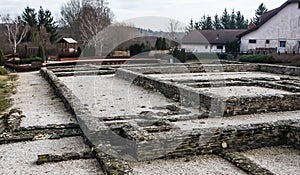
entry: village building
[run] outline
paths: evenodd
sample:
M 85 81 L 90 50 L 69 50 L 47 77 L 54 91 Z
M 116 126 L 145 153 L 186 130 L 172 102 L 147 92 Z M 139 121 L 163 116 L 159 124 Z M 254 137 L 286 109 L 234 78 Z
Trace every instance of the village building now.
M 254 53 L 263 51 L 270 53 L 278 52 L 283 53 L 300 53 L 300 0 L 288 0 L 282 5 L 278 8 L 269 11 L 261 16 L 261 20 L 258 25 L 246 31 L 238 36 L 241 40 L 241 44 L 240 48 L 241 52 L 250 52 Z
M 214 52 L 212 53 L 222 52 L 226 52 L 226 48 L 225 47 L 226 43 L 238 40 L 237 36 L 242 33 L 246 31 L 247 30 L 241 29 L 230 29 L 226 30 L 194 30 L 188 33 L 182 40 L 181 48 L 185 49 L 188 52 L 197 52 L 201 53 L 205 52 L 207 53 Z

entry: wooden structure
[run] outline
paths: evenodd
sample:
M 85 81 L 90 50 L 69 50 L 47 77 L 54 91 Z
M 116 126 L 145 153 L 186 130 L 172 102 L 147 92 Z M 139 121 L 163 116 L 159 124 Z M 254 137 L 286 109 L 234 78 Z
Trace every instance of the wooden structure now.
M 60 49 L 60 53 L 62 54 L 75 53 L 77 52 L 78 42 L 72 38 L 63 38 L 59 40 L 58 43 L 59 46 L 58 46 Z

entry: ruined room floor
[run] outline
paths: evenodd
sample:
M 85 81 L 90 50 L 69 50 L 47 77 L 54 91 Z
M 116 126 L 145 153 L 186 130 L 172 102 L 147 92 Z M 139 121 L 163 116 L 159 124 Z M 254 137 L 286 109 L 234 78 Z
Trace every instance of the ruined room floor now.
M 211 155 L 204 155 L 202 156 L 197 156 L 186 158 L 181 158 L 174 160 L 158 160 L 147 162 L 131 163 L 134 173 L 139 174 L 145 174 L 150 175 L 159 174 L 161 175 L 178 174 L 203 175 L 223 175 L 227 174 L 244 175 L 248 174 L 244 172 L 225 160 L 217 156 Z
M 63 162 L 38 165 L 35 164 L 38 155 L 45 154 L 60 154 L 68 152 L 77 152 L 90 150 L 83 142 L 81 137 L 73 137 L 71 138 L 64 138 L 57 140 L 42 140 L 26 142 L 15 143 L 7 144 L 0 145 L 0 174 L 4 174 L 11 175 L 15 174 L 19 175 L 24 174 L 34 174 L 38 175 L 43 174 L 91 174 L 95 175 L 102 174 L 99 166 L 96 160 L 91 159 L 87 160 L 75 160 Z
M 243 153 L 242 154 L 247 157 L 251 160 L 265 168 L 268 169 L 274 173 L 278 174 L 291 175 L 295 175 L 300 173 L 300 151 L 294 149 L 289 147 L 266 147 L 268 148 L 263 148 L 251 150 L 247 151 Z
M 99 117 L 130 115 L 137 115 L 143 112 L 158 112 L 158 110 L 154 110 L 153 107 L 168 105 L 178 105 L 178 103 L 164 97 L 163 95 L 156 92 L 148 91 L 140 87 L 135 86 L 128 82 L 110 75 L 100 76 L 95 75 L 93 76 L 60 77 L 60 80 L 66 84 L 68 88 L 72 89 L 74 94 L 80 99 L 82 103 L 89 108 L 91 113 Z M 242 115 L 229 117 L 221 117 L 192 120 L 194 119 L 172 122 L 182 130 L 189 130 L 216 127 L 223 127 L 233 125 L 254 124 L 268 122 L 274 122 L 284 120 L 300 119 L 299 111 L 287 111 L 285 112 L 278 112 L 255 114 Z M 188 115 L 192 116 L 200 112 L 197 109 L 181 107 L 191 112 Z M 285 91 L 277 90 L 269 91 L 269 93 L 273 94 L 278 92 L 285 93 Z M 168 116 L 158 117 L 161 118 L 168 118 Z M 164 110 L 159 110 L 159 112 L 167 112 Z M 157 118 L 157 116 L 153 116 L 153 118 Z M 234 88 L 240 88 L 239 86 Z M 235 94 L 239 94 L 236 91 Z M 257 90 L 256 88 L 252 90 Z

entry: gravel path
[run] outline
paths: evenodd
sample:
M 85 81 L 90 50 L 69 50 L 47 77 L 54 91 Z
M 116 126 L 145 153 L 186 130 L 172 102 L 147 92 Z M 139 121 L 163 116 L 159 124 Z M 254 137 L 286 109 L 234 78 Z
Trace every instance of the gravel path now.
M 247 174 L 230 163 L 223 159 L 213 155 L 204 155 L 202 156 L 198 156 L 192 158 L 188 161 L 184 158 L 173 160 L 158 160 L 150 162 L 130 163 L 134 170 L 134 174 L 139 175 L 183 175 L 227 175 L 231 174 L 238 175 L 245 175 Z
M 12 96 L 13 100 L 13 104 L 12 108 L 20 108 L 23 112 L 26 117 L 22 119 L 21 126 L 26 127 L 36 125 L 59 124 L 76 123 L 76 120 L 66 110 L 63 103 L 55 95 L 53 91 L 46 81 L 40 76 L 39 72 L 32 72 L 28 73 L 19 73 L 17 92 L 16 94 Z
M 247 151 L 242 154 L 247 157 L 256 163 L 269 170 L 274 173 L 281 175 L 295 175 L 300 174 L 300 151 L 291 148 L 281 147 L 271 147 L 267 148 L 264 148 L 252 150 Z

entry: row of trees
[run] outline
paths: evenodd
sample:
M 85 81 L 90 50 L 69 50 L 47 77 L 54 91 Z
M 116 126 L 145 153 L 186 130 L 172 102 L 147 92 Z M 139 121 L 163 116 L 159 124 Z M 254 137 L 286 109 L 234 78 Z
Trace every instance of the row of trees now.
M 239 10 L 236 14 L 234 10 L 232 11 L 231 16 L 227 11 L 227 9 L 225 9 L 221 17 L 220 18 L 217 14 L 213 17 L 215 18 L 213 20 L 212 17 L 208 15 L 203 15 L 200 21 L 196 22 L 194 22 L 192 18 L 189 24 L 189 25 L 186 30 L 188 32 L 192 30 L 209 30 L 232 29 L 246 29 L 248 26 L 248 20 L 245 20 L 245 18 L 241 13 Z
M 34 8 L 26 7 L 22 15 L 16 17 L 12 17 L 8 14 L 2 15 L 1 20 L 7 29 L 6 32 L 8 39 L 13 51 L 13 55 L 17 53 L 17 46 L 23 41 L 29 41 L 34 43 L 40 45 L 46 40 L 50 40 L 48 41 L 55 42 L 58 38 L 57 27 L 55 22 L 50 11 L 48 10 L 44 10 L 41 6 L 37 13 Z
M 71 0 L 62 6 L 61 11 L 61 18 L 59 22 L 61 28 L 70 33 L 75 33 L 77 37 L 74 37 L 87 46 L 99 47 L 98 43 L 102 43 L 101 31 L 106 27 L 111 24 L 113 15 L 109 8 L 106 0 Z M 26 7 L 21 15 L 16 17 L 11 17 L 9 14 L 1 16 L 1 20 L 7 30 L 8 39 L 14 54 L 17 52 L 17 46 L 23 41 L 31 42 L 37 45 L 45 44 L 45 41 L 55 43 L 60 37 L 57 32 L 58 26 L 51 13 L 49 10 L 45 10 L 41 7 L 37 12 L 34 8 Z
M 34 8 L 26 7 L 24 11 L 21 16 L 22 20 L 26 25 L 30 26 L 30 30 L 27 36 L 26 35 L 26 40 L 32 42 L 39 44 L 42 44 L 44 41 L 46 39 L 53 43 L 59 38 L 57 31 L 57 25 L 50 11 L 49 10 L 45 10 L 41 7 L 37 12 Z
M 234 8 L 231 13 L 232 14 L 228 13 L 226 7 L 220 18 L 217 13 L 213 18 L 209 15 L 203 15 L 201 19 L 198 21 L 194 21 L 192 18 L 189 24 L 186 28 L 186 32 L 188 32 L 192 30 L 210 30 L 231 29 L 247 29 L 250 23 L 255 23 L 253 24 L 258 25 L 260 21 L 261 17 L 261 15 L 268 11 L 267 10 L 267 9 L 263 3 L 261 3 L 255 13 L 255 17 L 249 21 L 248 19 L 245 19 L 244 15 L 242 15 L 240 11 L 235 12 Z

